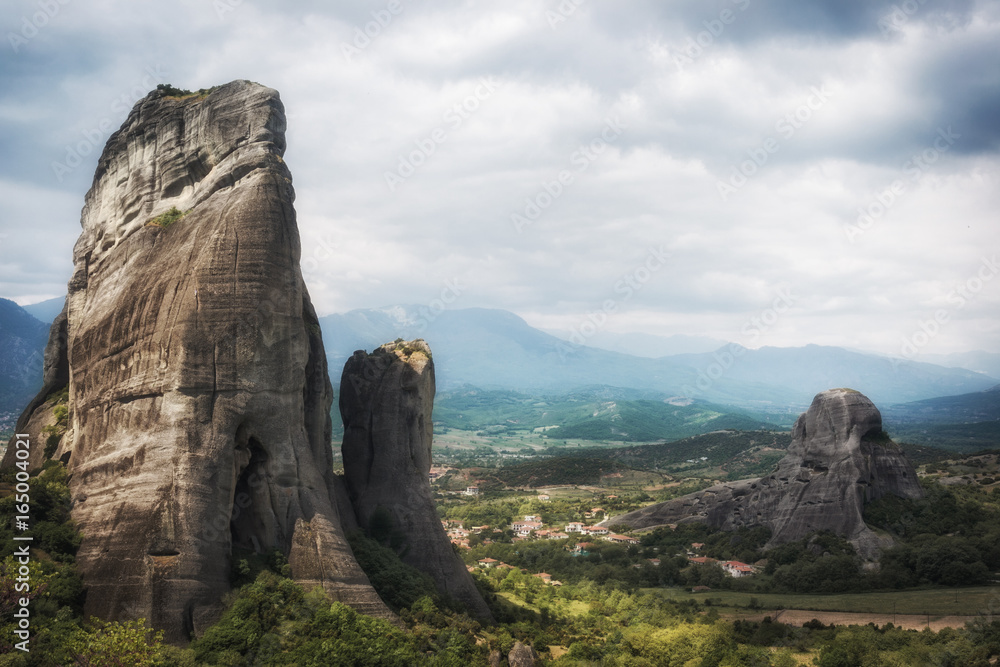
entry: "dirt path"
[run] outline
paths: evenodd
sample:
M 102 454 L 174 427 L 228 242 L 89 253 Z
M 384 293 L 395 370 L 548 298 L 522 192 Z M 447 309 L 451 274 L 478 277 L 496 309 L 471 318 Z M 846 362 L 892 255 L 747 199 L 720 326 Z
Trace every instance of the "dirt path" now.
M 969 621 L 974 620 L 975 616 L 948 616 L 897 614 L 883 614 L 798 610 L 793 609 L 733 616 L 745 620 L 759 621 L 768 616 L 774 620 L 790 625 L 801 626 L 813 619 L 828 625 L 865 625 L 871 622 L 881 626 L 892 622 L 898 627 L 921 630 L 927 627 L 934 631 L 938 631 L 946 627 L 961 628 Z

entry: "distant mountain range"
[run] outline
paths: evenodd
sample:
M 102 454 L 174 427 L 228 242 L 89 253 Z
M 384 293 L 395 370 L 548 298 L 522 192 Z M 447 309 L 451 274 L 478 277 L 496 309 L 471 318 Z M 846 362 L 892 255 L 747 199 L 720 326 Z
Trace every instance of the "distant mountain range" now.
M 49 325 L 38 320 L 12 301 L 0 297 L 0 412 L 20 411 L 41 388 L 44 348 L 48 337 Z
M 985 391 L 953 396 L 938 397 L 899 405 L 891 405 L 881 410 L 886 427 L 895 439 L 917 444 L 965 452 L 996 448 L 1000 448 L 1000 385 Z
M 47 325 L 51 324 L 63 308 L 65 301 L 65 297 L 59 297 L 22 307 L 26 312 Z
M 359 310 L 320 318 L 332 377 L 355 349 L 369 350 L 396 338 L 426 338 L 434 352 L 439 388 L 445 391 L 467 385 L 488 389 L 509 389 L 530 393 L 548 392 L 561 394 L 594 384 L 653 391 L 763 412 L 797 414 L 805 409 L 818 391 L 844 386 L 860 390 L 880 406 L 942 396 L 981 391 L 1000 383 L 997 379 L 968 370 L 910 361 L 902 361 L 838 348 L 813 345 L 797 348 L 764 348 L 752 350 L 729 344 L 709 353 L 671 355 L 653 359 L 574 344 L 529 326 L 523 319 L 505 310 L 469 309 L 446 311 L 434 317 L 414 306 L 397 306 L 388 308 Z
M 708 353 L 717 350 L 726 345 L 727 341 L 709 337 L 678 334 L 667 336 L 661 336 L 639 333 L 623 333 L 598 331 L 584 340 L 586 346 L 647 358 L 660 358 L 671 355 Z M 573 342 L 575 335 L 571 332 L 549 329 L 542 330 L 562 340 Z
M 1000 354 L 980 351 L 962 353 L 956 353 L 945 355 L 935 355 L 931 354 L 921 355 L 921 361 L 951 368 L 962 368 L 978 372 L 994 377 L 1000 377 Z
M 431 313 L 416 306 L 398 306 L 359 310 L 320 318 L 332 380 L 336 386 L 344 362 L 357 349 L 369 350 L 397 338 L 425 338 L 434 352 L 439 391 L 448 392 L 471 386 L 481 389 L 514 391 L 532 395 L 560 395 L 595 387 L 634 389 L 656 401 L 672 397 L 740 408 L 757 416 L 781 414 L 780 423 L 794 419 L 819 391 L 844 385 L 866 393 L 893 420 L 897 414 L 889 406 L 945 396 L 975 395 L 999 384 L 1000 380 L 971 370 L 910 361 L 901 361 L 841 348 L 810 345 L 797 348 L 763 348 L 752 350 L 725 343 L 714 351 L 653 356 L 657 351 L 700 349 L 718 342 L 710 338 L 597 335 L 588 340 L 643 352 L 642 356 L 576 344 L 531 327 L 522 319 L 509 311 L 473 308 Z M 42 357 L 49 323 L 63 306 L 61 298 L 22 308 L 7 300 L 0 300 L 0 411 L 19 411 L 40 384 Z M 951 361 L 962 358 L 988 368 L 998 354 L 971 353 L 944 358 Z M 950 417 L 940 424 L 969 421 Z

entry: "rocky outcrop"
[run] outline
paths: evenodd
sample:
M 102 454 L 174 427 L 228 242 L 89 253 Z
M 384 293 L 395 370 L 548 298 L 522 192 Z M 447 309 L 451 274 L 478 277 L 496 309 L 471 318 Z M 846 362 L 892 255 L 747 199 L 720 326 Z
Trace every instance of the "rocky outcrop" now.
M 465 566 L 455 553 L 436 513 L 429 481 L 433 429 L 432 412 L 435 382 L 431 350 L 423 340 L 407 342 L 398 340 L 378 348 L 371 355 L 359 350 L 346 363 L 341 383 L 340 407 L 345 429 L 342 448 L 346 487 L 358 524 L 371 532 L 374 524 L 393 533 L 392 541 L 403 561 L 429 574 L 442 592 L 462 602 L 473 616 L 489 621 L 491 614 Z
M 827 530 L 850 540 L 864 558 L 874 558 L 883 543 L 864 523 L 862 515 L 864 505 L 887 494 L 917 499 L 923 495 L 914 470 L 902 452 L 883 431 L 880 412 L 867 397 L 851 389 L 833 389 L 817 395 L 808 410 L 795 423 L 791 445 L 775 472 L 765 477 L 717 485 L 700 492 L 638 510 L 609 520 L 638 528 L 696 521 L 726 530 L 761 525 L 771 528 L 769 547 L 797 540 L 814 531 Z
M 517 640 L 508 655 L 508 662 L 511 667 L 534 667 L 541 658 L 534 648 Z
M 46 356 L 46 386 L 68 380 L 69 428 L 55 455 L 68 461 L 74 518 L 84 537 L 76 560 L 87 588 L 86 612 L 107 619 L 147 617 L 175 643 L 197 633 L 218 617 L 234 554 L 280 550 L 288 556 L 294 579 L 323 586 L 331 596 L 369 614 L 392 617 L 357 564 L 343 536 L 334 502 L 329 410 L 332 396 L 318 322 L 298 268 L 300 250 L 290 174 L 283 161 L 285 116 L 276 90 L 241 80 L 204 94 L 173 97 L 158 89 L 136 104 L 121 129 L 110 137 L 85 202 L 64 319 L 56 321 Z M 24 419 L 45 406 L 36 401 Z

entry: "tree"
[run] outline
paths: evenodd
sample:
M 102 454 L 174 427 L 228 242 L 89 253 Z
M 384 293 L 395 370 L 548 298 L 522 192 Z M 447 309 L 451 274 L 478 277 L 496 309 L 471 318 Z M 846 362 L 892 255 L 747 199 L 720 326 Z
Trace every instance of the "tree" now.
M 96 620 L 92 631 L 81 630 L 69 643 L 70 651 L 79 667 L 151 667 L 156 664 L 161 656 L 163 632 L 147 628 L 145 618 L 135 621 L 123 622 L 107 622 Z

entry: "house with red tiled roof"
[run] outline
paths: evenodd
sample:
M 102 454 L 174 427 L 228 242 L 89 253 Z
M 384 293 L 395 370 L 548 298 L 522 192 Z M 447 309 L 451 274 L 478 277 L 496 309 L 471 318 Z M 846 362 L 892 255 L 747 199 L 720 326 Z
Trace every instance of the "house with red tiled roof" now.
M 726 573 L 735 578 L 753 575 L 755 573 L 753 566 L 739 561 L 726 561 L 721 564 L 721 566 Z
M 619 544 L 638 544 L 639 540 L 633 537 L 623 535 L 615 534 L 609 534 L 604 539 L 611 542 Z
M 540 530 L 543 526 L 542 522 L 532 520 L 516 521 L 512 525 L 512 530 L 517 536 L 526 537 L 534 530 Z
M 544 530 L 535 530 L 534 534 L 536 538 L 541 539 L 561 539 L 570 537 L 566 534 L 561 532 L 550 530 Z
M 709 557 L 689 557 L 688 561 L 695 564 L 708 564 L 717 563 L 717 560 Z

